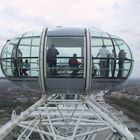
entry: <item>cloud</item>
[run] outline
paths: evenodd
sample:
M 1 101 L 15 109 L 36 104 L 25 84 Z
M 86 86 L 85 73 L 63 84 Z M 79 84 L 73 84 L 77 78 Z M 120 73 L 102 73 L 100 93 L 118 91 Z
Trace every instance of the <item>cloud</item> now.
M 52 25 L 41 16 L 30 16 L 32 15 L 22 13 L 22 11 L 20 11 L 20 9 L 16 7 L 11 7 L 10 5 L 6 5 L 3 9 L 4 10 L 0 13 L 2 18 L 6 21 L 4 22 L 11 27 L 13 27 L 13 25 L 22 26 L 20 27 L 27 26 L 33 26 L 31 27 L 37 26 L 35 27 L 39 26 L 44 25 L 42 26 L 47 25 Z M 16 29 L 16 26 L 15 27 Z
M 34 16 L 34 17 L 30 15 L 22 13 L 22 11 L 20 11 L 20 8 L 15 6 L 11 6 L 11 4 L 7 4 L 2 6 L 1 5 L 0 14 L 1 19 L 0 26 L 0 41 L 1 39 L 0 45 L 3 45 L 2 41 L 6 41 L 7 39 L 11 38 L 16 35 L 18 34 L 22 34 L 23 33 L 31 30 L 35 30 L 39 28 L 43 28 L 45 26 L 51 26 L 51 23 L 45 19 L 40 15 L 41 16 Z

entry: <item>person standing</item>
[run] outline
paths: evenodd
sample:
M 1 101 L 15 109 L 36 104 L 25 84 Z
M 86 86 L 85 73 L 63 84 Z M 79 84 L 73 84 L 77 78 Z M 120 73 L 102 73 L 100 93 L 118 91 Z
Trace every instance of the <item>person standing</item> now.
M 48 49 L 47 54 L 47 62 L 50 69 L 50 76 L 58 74 L 57 73 L 56 69 L 57 63 L 57 55 L 59 55 L 59 51 L 55 48 L 55 44 L 52 44 L 50 48 Z
M 100 56 L 100 60 L 99 64 L 100 68 L 100 73 L 101 77 L 105 77 L 107 72 L 106 73 L 107 69 L 107 58 L 109 54 L 109 52 L 104 44 L 100 50 L 99 48 L 99 51 L 97 55 L 97 57 Z
M 118 77 L 123 77 L 124 67 L 124 62 L 126 57 L 126 53 L 123 49 L 121 50 L 120 51 L 118 55 L 119 60 L 118 63 L 119 69 L 118 73 Z
M 114 72 L 115 62 L 114 57 L 115 59 L 115 51 L 116 50 L 112 49 L 112 53 L 110 54 L 111 62 L 111 72 L 113 78 Z

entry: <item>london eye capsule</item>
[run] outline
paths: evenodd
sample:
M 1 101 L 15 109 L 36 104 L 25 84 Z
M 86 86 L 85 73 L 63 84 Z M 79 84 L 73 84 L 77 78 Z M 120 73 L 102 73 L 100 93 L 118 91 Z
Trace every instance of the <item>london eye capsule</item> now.
M 127 44 L 123 40 L 118 37 L 108 33 L 101 31 L 93 29 L 83 28 L 69 28 L 58 27 L 54 28 L 45 28 L 41 31 L 33 32 L 28 32 L 7 41 L 1 53 L 1 67 L 4 74 L 8 79 L 21 86 L 26 86 L 31 89 L 36 90 L 40 90 L 44 93 L 49 94 L 57 93 L 72 94 L 80 94 L 91 93 L 95 90 L 109 89 L 123 82 L 130 76 L 133 66 L 133 59 L 131 51 Z

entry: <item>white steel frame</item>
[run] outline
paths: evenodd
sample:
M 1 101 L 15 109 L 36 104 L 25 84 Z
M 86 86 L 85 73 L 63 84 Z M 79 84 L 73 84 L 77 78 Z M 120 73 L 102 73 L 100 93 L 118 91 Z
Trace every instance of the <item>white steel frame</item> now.
M 121 124 L 118 119 L 111 114 L 111 113 L 98 103 L 97 103 L 93 97 L 89 95 L 87 96 L 83 96 L 75 95 L 74 99 L 66 99 L 64 95 L 55 95 L 48 97 L 44 96 L 37 102 L 25 111 L 20 114 L 19 116 L 14 113 L 12 115 L 11 121 L 4 125 L 0 130 L 0 140 L 7 139 L 14 133 L 15 129 L 18 129 L 18 134 L 16 130 L 15 135 L 17 140 L 34 140 L 30 138 L 36 133 L 38 135 L 38 139 L 43 140 L 97 140 L 100 136 L 105 140 L 133 140 L 135 139 L 128 129 L 128 128 Z

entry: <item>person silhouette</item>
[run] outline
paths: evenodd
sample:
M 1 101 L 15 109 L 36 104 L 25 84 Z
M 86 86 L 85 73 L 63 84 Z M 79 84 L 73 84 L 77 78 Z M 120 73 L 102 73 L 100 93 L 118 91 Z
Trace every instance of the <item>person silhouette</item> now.
M 97 53 L 97 58 L 100 54 L 100 60 L 99 64 L 100 68 L 100 73 L 101 77 L 105 77 L 107 72 L 106 73 L 107 69 L 107 58 L 109 54 L 109 51 L 107 50 L 105 44 L 104 46 L 103 44 L 101 49 L 99 49 L 98 55 Z
M 56 69 L 57 63 L 57 55 L 59 55 L 59 51 L 55 48 L 55 45 L 54 42 L 48 50 L 47 53 L 47 62 L 50 69 L 50 76 L 58 74 L 57 73 Z
M 112 78 L 114 76 L 114 72 L 115 62 L 114 57 L 115 59 L 115 51 L 116 50 L 112 49 L 112 53 L 110 54 L 111 62 L 111 70 Z
M 28 61 L 28 60 L 27 58 L 23 64 L 23 66 L 21 75 L 23 75 L 28 76 L 27 71 L 30 70 L 30 65 Z
M 126 57 L 126 52 L 122 49 L 121 49 L 118 55 L 119 60 L 118 63 L 119 69 L 118 73 L 118 77 L 123 77 L 124 66 L 124 62 Z
M 71 77 L 75 77 L 76 76 L 78 71 L 79 71 L 79 65 L 82 63 L 78 62 L 77 58 L 77 54 L 75 53 L 74 53 L 72 58 L 69 59 L 69 66 L 73 68 L 73 72 L 71 73 Z

